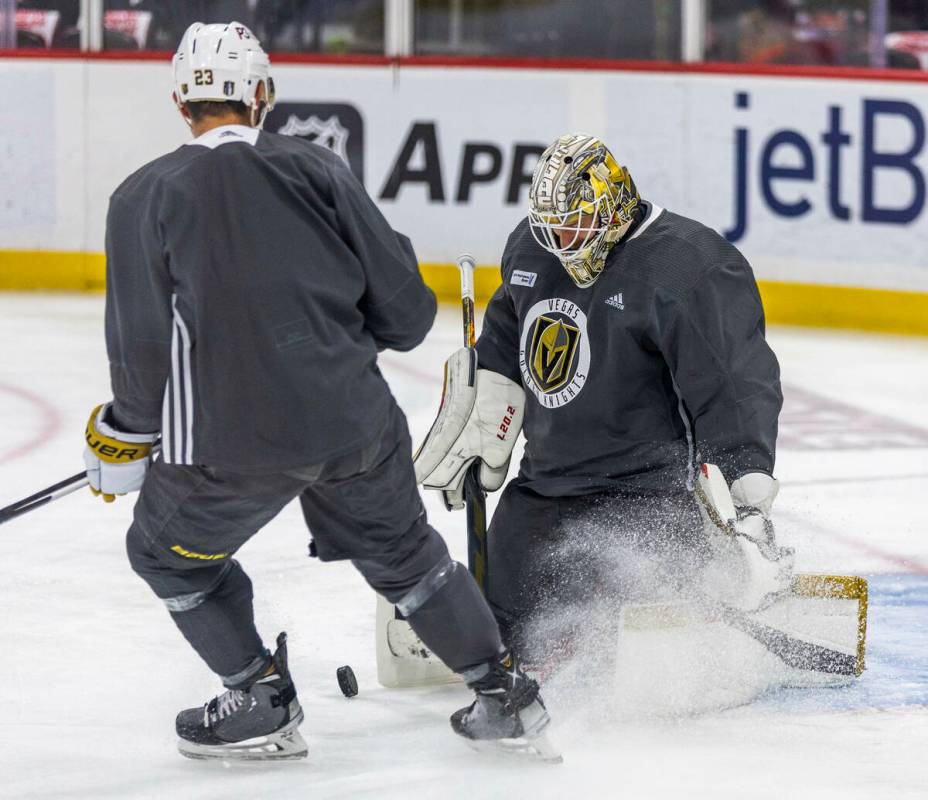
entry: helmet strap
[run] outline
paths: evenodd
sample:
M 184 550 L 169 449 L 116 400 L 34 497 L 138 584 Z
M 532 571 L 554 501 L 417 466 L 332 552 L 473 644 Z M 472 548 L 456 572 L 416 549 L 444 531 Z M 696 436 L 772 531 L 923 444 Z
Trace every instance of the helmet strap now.
M 259 129 L 263 128 L 264 121 L 268 112 L 272 106 L 269 98 L 273 98 L 273 83 L 269 77 L 270 86 L 265 81 L 260 81 L 259 86 L 264 86 L 263 95 L 263 99 L 258 99 L 256 91 L 250 107 L 250 122 L 252 127 Z
M 268 108 L 267 102 L 262 101 L 254 101 L 250 108 L 250 123 L 252 128 L 262 129 Z

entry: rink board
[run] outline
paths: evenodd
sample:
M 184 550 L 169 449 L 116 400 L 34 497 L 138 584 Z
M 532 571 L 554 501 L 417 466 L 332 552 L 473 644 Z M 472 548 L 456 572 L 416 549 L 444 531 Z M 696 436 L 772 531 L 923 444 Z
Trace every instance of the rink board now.
M 266 126 L 325 143 L 342 154 L 394 226 L 411 236 L 430 282 L 452 284 L 455 256 L 466 249 L 486 268 L 496 267 L 508 234 L 524 213 L 529 177 L 538 152 L 562 131 L 582 130 L 601 135 L 631 171 L 644 196 L 719 230 L 744 251 L 765 285 L 771 320 L 928 333 L 928 230 L 926 206 L 928 80 L 874 80 L 781 74 L 753 75 L 620 68 L 591 70 L 430 66 L 414 62 L 397 65 L 281 64 L 275 68 L 279 105 Z M 99 289 L 108 194 L 134 169 L 188 140 L 187 129 L 170 105 L 170 64 L 157 61 L 23 58 L 0 60 L 0 84 L 25 99 L 0 127 L 0 195 L 8 199 L 0 207 L 0 288 Z M 884 290 L 900 294 L 816 292 L 820 286 Z M 485 294 L 496 279 L 487 271 Z

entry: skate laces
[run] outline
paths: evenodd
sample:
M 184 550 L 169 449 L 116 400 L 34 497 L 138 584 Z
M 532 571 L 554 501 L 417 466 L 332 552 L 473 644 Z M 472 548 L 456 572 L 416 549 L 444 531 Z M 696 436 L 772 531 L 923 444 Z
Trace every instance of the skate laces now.
M 244 691 L 238 690 L 229 690 L 218 698 L 217 709 L 219 720 L 234 713 L 244 703 Z
M 246 693 L 242 690 L 237 690 L 231 689 L 212 699 L 204 708 L 204 726 L 210 727 L 211 717 L 213 722 L 217 722 L 234 713 L 243 705 Z
M 537 683 L 521 669 L 517 661 L 511 654 L 507 653 L 494 664 L 489 673 L 483 678 L 470 686 L 478 695 L 499 697 L 501 694 L 506 700 L 514 699 L 518 702 L 526 695 L 536 695 L 538 687 Z

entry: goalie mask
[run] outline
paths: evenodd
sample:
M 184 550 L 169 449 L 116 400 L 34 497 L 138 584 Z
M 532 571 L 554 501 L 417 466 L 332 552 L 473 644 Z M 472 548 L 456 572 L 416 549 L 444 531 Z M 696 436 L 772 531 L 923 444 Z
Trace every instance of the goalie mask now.
M 530 193 L 529 225 L 533 235 L 540 246 L 557 257 L 577 285 L 582 288 L 592 285 L 601 273 L 610 250 L 620 240 L 634 220 L 633 213 L 640 201 L 637 190 L 627 170 L 619 165 L 600 139 L 582 134 L 569 134 L 560 137 L 542 153 L 533 175 Z
M 269 75 L 270 61 L 257 39 L 247 27 L 238 22 L 207 24 L 196 22 L 187 29 L 172 60 L 175 103 L 180 107 L 189 102 L 207 101 L 222 102 L 235 101 L 243 103 L 250 108 L 252 124 L 260 129 L 267 111 L 273 108 L 275 96 L 273 80 Z M 258 101 L 256 97 L 259 84 L 264 86 L 264 101 Z

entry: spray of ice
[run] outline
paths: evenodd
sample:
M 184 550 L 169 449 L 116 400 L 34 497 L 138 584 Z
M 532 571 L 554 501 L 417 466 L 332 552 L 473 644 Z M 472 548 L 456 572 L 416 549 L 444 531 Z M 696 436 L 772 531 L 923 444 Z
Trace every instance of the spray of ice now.
M 705 590 L 704 567 L 708 555 L 698 522 L 688 509 L 669 509 L 657 498 L 642 498 L 634 510 L 604 501 L 563 521 L 546 556 L 542 603 L 526 632 L 527 658 L 544 682 L 544 693 L 561 724 L 587 729 L 592 725 L 674 718 L 715 711 L 750 702 L 769 687 L 782 671 L 780 663 L 758 643 L 707 614 L 693 599 Z

